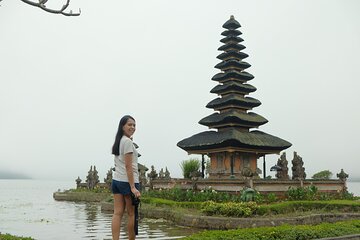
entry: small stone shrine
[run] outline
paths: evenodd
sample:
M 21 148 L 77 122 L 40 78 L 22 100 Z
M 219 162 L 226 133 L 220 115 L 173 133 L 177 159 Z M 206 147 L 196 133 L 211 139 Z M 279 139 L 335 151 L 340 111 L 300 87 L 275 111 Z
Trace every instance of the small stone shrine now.
M 219 83 L 210 92 L 218 95 L 219 97 L 209 102 L 205 107 L 216 110 L 214 113 L 200 120 L 199 123 L 210 128 L 216 130 L 205 131 L 194 135 L 178 142 L 177 146 L 191 154 L 196 154 L 207 155 L 210 159 L 209 178 L 234 178 L 257 177 L 257 159 L 268 154 L 279 154 L 281 151 L 290 147 L 291 143 L 277 137 L 258 130 L 250 130 L 256 128 L 268 122 L 265 118 L 251 111 L 254 108 L 262 104 L 260 101 L 247 95 L 256 91 L 255 87 L 247 83 L 255 77 L 246 71 L 251 65 L 243 60 L 249 55 L 241 51 L 246 47 L 239 43 L 244 41 L 239 35 L 243 34 L 237 29 L 241 27 L 238 21 L 236 21 L 232 15 L 229 20 L 222 25 L 226 30 L 221 33 L 224 37 L 220 41 L 224 44 L 217 49 L 223 52 L 216 57 L 222 61 L 214 67 L 221 70 L 211 79 Z
M 337 177 L 342 181 L 345 182 L 346 180 L 349 176 L 347 173 L 346 174 L 342 168 L 340 172 L 341 173 L 337 173 Z

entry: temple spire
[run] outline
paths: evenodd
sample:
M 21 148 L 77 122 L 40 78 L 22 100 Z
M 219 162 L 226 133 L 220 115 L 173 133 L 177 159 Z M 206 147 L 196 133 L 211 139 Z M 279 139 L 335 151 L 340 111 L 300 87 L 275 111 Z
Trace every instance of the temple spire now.
M 222 25 L 226 30 L 221 33 L 224 37 L 219 41 L 223 44 L 217 49 L 223 52 L 216 57 L 222 61 L 214 67 L 221 71 L 213 76 L 212 80 L 218 83 L 210 92 L 218 95 L 218 97 L 209 102 L 206 107 L 214 110 L 214 113 L 200 120 L 199 123 L 208 127 L 213 130 L 199 133 L 180 141 L 177 145 L 186 151 L 190 154 L 204 154 L 210 156 L 212 171 L 209 175 L 213 177 L 221 172 L 225 176 L 233 175 L 242 176 L 249 174 L 256 174 L 257 159 L 261 156 L 273 153 L 277 153 L 291 146 L 291 143 L 279 138 L 257 130 L 251 130 L 269 122 L 268 120 L 258 114 L 251 111 L 262 104 L 260 101 L 248 95 L 256 91 L 255 87 L 247 82 L 254 80 L 254 76 L 247 70 L 252 66 L 243 60 L 249 56 L 244 51 L 246 48 L 241 37 L 242 33 L 237 29 L 241 27 L 239 22 L 231 15 L 229 19 Z

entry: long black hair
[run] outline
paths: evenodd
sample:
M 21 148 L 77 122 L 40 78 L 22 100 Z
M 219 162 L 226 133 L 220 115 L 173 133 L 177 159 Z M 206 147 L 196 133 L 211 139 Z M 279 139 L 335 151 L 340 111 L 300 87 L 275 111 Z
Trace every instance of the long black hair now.
M 120 154 L 119 149 L 120 141 L 124 133 L 123 132 L 123 127 L 127 122 L 130 118 L 131 119 L 135 121 L 135 120 L 132 116 L 128 115 L 126 115 L 122 117 L 119 123 L 118 130 L 115 139 L 115 141 L 112 148 L 112 154 L 116 155 L 114 156 L 119 156 Z

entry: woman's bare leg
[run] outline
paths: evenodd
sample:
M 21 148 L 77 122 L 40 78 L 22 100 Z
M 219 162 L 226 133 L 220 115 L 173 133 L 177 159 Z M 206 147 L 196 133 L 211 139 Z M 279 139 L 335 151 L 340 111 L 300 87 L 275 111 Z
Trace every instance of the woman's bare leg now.
M 135 215 L 134 210 L 135 212 L 135 208 L 132 204 L 132 203 L 130 195 L 126 195 L 124 196 L 126 204 L 126 209 L 128 216 L 128 239 L 130 240 L 134 240 L 135 238 L 134 223 L 135 219 Z
M 112 219 L 112 239 L 115 240 L 119 240 L 120 238 L 120 230 L 122 217 L 124 212 L 125 206 L 124 196 L 120 194 L 114 194 L 114 211 Z

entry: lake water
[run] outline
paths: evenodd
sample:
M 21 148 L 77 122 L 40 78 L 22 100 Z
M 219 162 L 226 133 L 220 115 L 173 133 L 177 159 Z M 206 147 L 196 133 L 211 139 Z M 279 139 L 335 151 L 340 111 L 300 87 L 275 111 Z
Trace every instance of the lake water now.
M 360 182 L 349 182 L 348 180 L 347 185 L 348 191 L 352 193 L 356 196 L 360 196 Z
M 101 212 L 99 204 L 65 202 L 61 202 L 53 200 L 52 194 L 59 189 L 63 190 L 66 189 L 74 188 L 76 182 L 43 181 L 35 180 L 0 180 L 0 233 L 7 233 L 22 236 L 30 236 L 38 240 L 89 239 L 111 239 L 111 220 L 112 214 Z M 175 226 L 165 220 L 142 219 L 139 228 L 139 235 L 136 239 L 177 239 L 191 234 L 197 231 L 196 229 Z M 358 196 L 360 196 L 360 182 L 347 182 L 348 190 Z M 121 238 L 126 240 L 126 235 L 122 233 Z
M 0 180 L 0 232 L 21 236 L 29 236 L 38 240 L 89 239 L 111 239 L 111 222 L 112 214 L 101 212 L 99 204 L 82 203 L 78 203 L 62 201 L 55 201 L 52 196 L 54 191 L 74 188 L 75 182 L 44 181 L 34 180 Z M 144 219 L 140 222 L 138 239 L 177 239 L 189 235 L 197 230 L 174 225 L 164 220 Z M 121 233 L 121 239 L 127 239 L 125 233 Z

